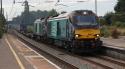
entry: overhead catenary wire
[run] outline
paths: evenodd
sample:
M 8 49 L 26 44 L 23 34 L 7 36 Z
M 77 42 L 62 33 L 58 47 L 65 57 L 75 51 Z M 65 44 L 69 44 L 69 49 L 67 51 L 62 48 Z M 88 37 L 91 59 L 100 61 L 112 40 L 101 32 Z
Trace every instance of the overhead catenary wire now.
M 58 5 L 62 6 L 61 5 L 65 7 L 70 7 L 67 5 L 63 4 L 63 0 L 56 0 L 54 5 L 56 6 L 60 6 Z M 13 12 L 15 3 L 19 3 L 19 2 L 15 2 L 15 0 L 13 0 L 12 6 L 10 11 L 9 15 L 12 15 L 12 12 Z M 91 0 L 84 0 L 86 1 L 78 0 L 79 1 L 75 3 L 78 3 L 87 2 Z M 40 2 L 41 4 L 41 0 L 36 1 L 41 5 Z M 20 3 L 22 3 L 26 0 L 20 0 L 21 2 Z M 44 1 L 45 4 L 46 1 L 50 1 L 48 0 Z M 16 13 L 13 14 L 14 16 L 15 14 Z M 52 2 L 54 2 L 53 0 Z M 33 5 L 32 7 L 34 7 Z M 31 1 L 32 0 L 30 0 L 30 1 Z M 33 3 L 34 3 L 34 2 L 33 1 Z M 31 6 L 31 5 L 30 4 L 30 6 Z
M 13 2 L 11 6 L 10 12 L 7 14 L 9 15 L 8 18 L 11 19 L 11 17 L 10 17 L 12 14 L 14 7 L 15 0 L 13 0 Z
M 15 4 L 17 3 L 19 3 L 14 0 L 13 1 L 9 14 L 10 17 L 8 18 L 11 19 L 15 16 L 17 12 L 17 8 L 15 8 Z M 23 0 L 22 1 L 23 3 Z
M 13 0 L 13 2 L 10 10 L 9 15 L 10 16 L 12 15 L 13 9 L 14 11 L 15 0 Z M 12 17 L 16 14 L 14 13 Z M 10 18 L 10 17 L 9 17 L 9 18 Z
M 9 15 L 11 15 L 12 12 L 14 7 L 14 4 L 12 4 Z
M 58 4 L 62 2 L 63 4 L 63 1 L 57 0 L 56 4 L 54 5 L 56 6 L 60 5 L 64 6 L 69 7 L 69 6 L 62 4 Z M 87 1 L 82 0 L 79 0 L 75 2 L 78 3 L 87 2 L 91 0 L 85 0 Z

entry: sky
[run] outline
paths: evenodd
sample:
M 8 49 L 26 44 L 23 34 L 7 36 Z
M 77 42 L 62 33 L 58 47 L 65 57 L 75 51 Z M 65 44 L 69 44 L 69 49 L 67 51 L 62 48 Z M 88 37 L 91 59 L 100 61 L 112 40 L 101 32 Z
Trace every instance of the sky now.
M 96 0 L 60 0 L 60 3 L 59 4 L 67 5 L 65 6 L 60 5 L 56 6 L 55 5 L 57 1 L 58 0 L 28 0 L 30 5 L 34 6 L 35 7 L 30 7 L 30 11 L 45 10 L 50 10 L 54 8 L 55 9 L 59 12 L 64 11 L 71 12 L 69 11 L 78 10 L 83 10 L 81 9 L 86 10 L 90 10 L 95 11 L 95 3 L 94 1 Z M 13 0 L 3 0 L 3 7 L 5 11 L 5 15 L 6 17 L 8 14 L 8 19 L 11 20 L 12 18 L 17 16 L 21 14 L 22 11 L 23 13 L 24 7 L 23 5 L 22 7 L 22 3 L 17 3 L 18 2 L 22 2 L 26 0 L 15 0 L 16 3 L 14 4 L 13 5 Z M 117 0 L 97 0 L 98 10 L 98 15 L 101 16 L 105 15 L 107 12 L 114 12 L 114 7 L 117 3 Z M 86 1 L 84 2 L 76 2 L 78 1 Z

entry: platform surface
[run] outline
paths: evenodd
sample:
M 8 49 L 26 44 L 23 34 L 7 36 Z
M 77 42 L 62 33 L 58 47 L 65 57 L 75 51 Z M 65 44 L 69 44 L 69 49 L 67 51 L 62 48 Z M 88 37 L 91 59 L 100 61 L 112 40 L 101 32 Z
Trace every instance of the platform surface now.
M 108 38 L 101 38 L 101 39 L 103 42 L 105 46 L 109 46 L 112 47 L 110 46 L 114 47 L 125 48 L 125 36 L 121 36 L 120 38 L 116 39 L 110 38 L 112 37 Z
M 43 56 L 38 53 L 32 49 L 27 45 L 21 41 L 16 37 L 12 35 L 8 34 L 7 36 L 7 34 L 1 39 L 0 40 L 0 69 L 62 69 L 47 59 Z

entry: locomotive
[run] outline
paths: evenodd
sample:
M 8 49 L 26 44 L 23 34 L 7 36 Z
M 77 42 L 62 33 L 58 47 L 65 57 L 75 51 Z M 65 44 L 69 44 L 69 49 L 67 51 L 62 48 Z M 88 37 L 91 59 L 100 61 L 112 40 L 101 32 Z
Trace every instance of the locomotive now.
M 60 15 L 56 17 L 52 17 L 41 19 L 37 19 L 34 23 L 34 28 L 33 37 L 49 43 L 52 44 L 62 47 L 70 51 L 75 52 L 91 52 L 96 51 L 100 49 L 102 45 L 102 41 L 100 39 L 100 24 L 98 22 L 98 18 L 96 14 L 95 14 L 90 10 L 75 10 L 77 11 L 73 11 L 69 13 L 65 13 Z

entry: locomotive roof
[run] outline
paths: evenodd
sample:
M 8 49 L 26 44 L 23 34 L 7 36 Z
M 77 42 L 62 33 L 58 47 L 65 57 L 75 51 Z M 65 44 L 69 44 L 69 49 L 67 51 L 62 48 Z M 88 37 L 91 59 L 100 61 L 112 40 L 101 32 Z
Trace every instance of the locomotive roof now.
M 40 19 L 36 19 L 34 23 L 40 23 L 47 20 L 52 21 L 52 20 L 56 20 L 67 19 L 72 18 L 72 16 L 79 15 L 85 15 L 83 16 L 88 15 L 92 15 L 96 16 L 97 15 L 90 10 L 76 10 L 74 11 L 65 13 L 58 15 L 60 16 L 50 18 L 48 19 L 49 18 L 42 19 L 44 18 Z M 84 14 L 85 13 L 87 14 Z
M 58 19 L 67 19 L 71 17 L 69 16 L 79 15 L 92 15 L 96 16 L 97 15 L 90 10 L 76 10 L 71 12 L 60 14 L 59 16 L 51 18 L 49 18 L 49 20 Z M 86 14 L 84 14 L 84 13 L 85 13 Z
M 68 17 L 70 13 L 65 13 L 61 14 L 58 16 L 54 18 L 61 18 Z
M 70 13 L 63 13 L 65 14 L 60 14 L 59 16 L 51 18 L 49 18 L 49 20 L 58 19 L 68 19 L 68 17 Z
M 41 20 L 39 19 L 37 19 L 33 22 L 36 23 L 41 22 Z

